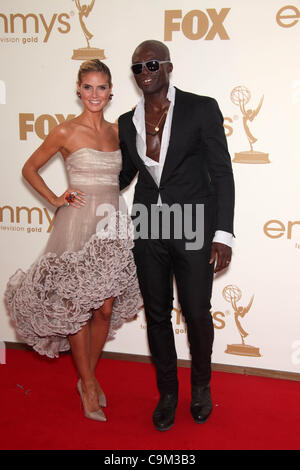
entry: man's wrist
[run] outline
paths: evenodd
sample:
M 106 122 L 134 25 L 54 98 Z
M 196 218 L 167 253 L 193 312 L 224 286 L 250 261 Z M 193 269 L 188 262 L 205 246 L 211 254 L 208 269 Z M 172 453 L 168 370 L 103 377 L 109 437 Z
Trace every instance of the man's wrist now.
M 231 234 L 231 233 L 219 230 L 218 229 L 215 233 L 213 240 L 213 242 L 222 243 L 232 248 L 233 246 L 233 234 Z

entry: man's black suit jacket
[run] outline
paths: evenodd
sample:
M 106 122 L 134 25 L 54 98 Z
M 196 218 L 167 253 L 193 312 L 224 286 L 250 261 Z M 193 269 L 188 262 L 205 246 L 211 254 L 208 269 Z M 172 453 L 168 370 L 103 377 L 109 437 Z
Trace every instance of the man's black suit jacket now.
M 223 117 L 216 101 L 212 98 L 184 92 L 176 88 L 175 103 L 169 145 L 159 187 L 155 182 L 137 152 L 136 143 L 136 130 L 132 120 L 134 111 L 128 112 L 119 117 L 119 132 L 120 146 L 122 151 L 123 167 L 120 176 L 120 190 L 128 186 L 135 176 L 139 172 L 133 203 L 139 203 L 148 206 L 157 203 L 159 193 L 164 204 L 171 205 L 175 203 L 180 204 L 215 204 L 216 217 L 215 230 L 222 230 L 233 234 L 234 192 L 234 184 L 231 161 L 228 151 L 226 138 L 223 125 Z

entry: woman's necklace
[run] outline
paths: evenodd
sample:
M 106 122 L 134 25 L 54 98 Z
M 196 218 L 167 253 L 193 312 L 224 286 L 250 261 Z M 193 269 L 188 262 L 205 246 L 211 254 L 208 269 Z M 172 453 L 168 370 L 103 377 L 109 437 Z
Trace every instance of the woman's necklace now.
M 155 125 L 146 121 L 145 119 L 145 122 L 146 124 L 154 128 L 155 129 L 155 133 L 151 133 L 146 131 L 146 134 L 153 136 L 157 135 L 160 129 L 160 127 L 159 127 L 165 115 L 166 116 L 168 112 L 168 110 L 165 110 L 159 120 L 157 124 Z

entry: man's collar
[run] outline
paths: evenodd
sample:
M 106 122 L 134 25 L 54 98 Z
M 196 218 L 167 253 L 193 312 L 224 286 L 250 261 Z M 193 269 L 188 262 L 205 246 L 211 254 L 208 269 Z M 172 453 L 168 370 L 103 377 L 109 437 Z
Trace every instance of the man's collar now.
M 138 104 L 135 109 L 134 115 L 141 116 L 141 114 L 144 115 L 144 109 L 145 99 L 143 94 Z M 169 86 L 167 95 L 167 99 L 174 105 L 175 101 L 175 96 L 176 90 L 174 86 L 170 83 L 169 82 Z
M 133 117 L 132 120 L 135 125 L 136 129 L 139 134 L 144 135 L 145 133 L 145 111 L 144 107 L 145 101 L 144 95 L 143 94 L 139 102 L 134 111 Z M 167 98 L 173 106 L 175 102 L 175 97 L 176 91 L 175 87 L 170 83 L 169 82 L 169 86 L 167 96 Z
M 170 83 L 169 82 L 169 87 L 167 97 L 167 98 L 174 106 L 175 101 L 175 97 L 176 91 L 175 87 Z

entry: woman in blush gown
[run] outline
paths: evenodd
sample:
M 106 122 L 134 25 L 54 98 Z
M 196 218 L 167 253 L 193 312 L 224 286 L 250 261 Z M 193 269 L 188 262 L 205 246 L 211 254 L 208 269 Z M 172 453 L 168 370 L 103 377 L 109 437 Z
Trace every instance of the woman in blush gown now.
M 81 115 L 56 127 L 23 166 L 23 176 L 42 196 L 57 208 L 53 229 L 44 252 L 26 273 L 19 270 L 10 278 L 5 294 L 6 302 L 17 331 L 23 340 L 41 354 L 50 357 L 58 357 L 59 353 L 70 348 L 79 377 L 77 387 L 83 404 L 85 417 L 99 421 L 107 421 L 101 407 L 106 406 L 106 398 L 95 376 L 95 369 L 101 352 L 107 339 L 114 336 L 115 331 L 125 321 L 135 318 L 142 304 L 132 252 L 133 243 L 132 236 L 121 234 L 119 230 L 110 231 L 112 227 L 99 229 L 99 222 L 105 221 L 105 217 L 100 218 L 97 214 L 105 212 L 101 208 L 114 208 L 115 227 L 125 227 L 129 217 L 119 211 L 119 175 L 121 164 L 117 126 L 104 120 L 103 110 L 111 98 L 112 87 L 110 69 L 96 58 L 82 64 L 78 74 L 77 93 L 84 107 Z M 61 153 L 66 166 L 69 188 L 60 196 L 56 196 L 49 188 L 37 171 L 57 152 Z

